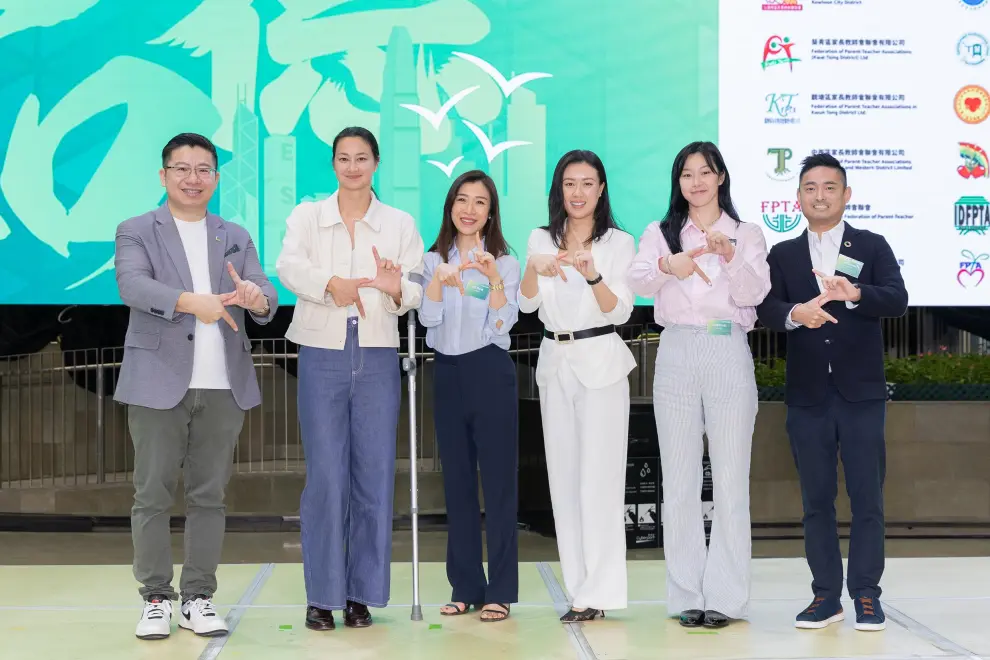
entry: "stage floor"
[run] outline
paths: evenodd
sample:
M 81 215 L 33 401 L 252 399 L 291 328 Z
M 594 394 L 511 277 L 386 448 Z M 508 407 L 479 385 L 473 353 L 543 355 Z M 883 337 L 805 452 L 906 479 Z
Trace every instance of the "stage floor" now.
M 140 607 L 129 565 L 54 566 L 0 566 L 0 656 L 5 660 L 52 658 L 143 659 L 225 658 L 278 660 L 283 658 L 412 659 L 582 659 L 623 660 L 665 658 L 751 659 L 818 658 L 904 659 L 909 658 L 990 658 L 990 557 L 889 558 L 883 582 L 888 625 L 884 632 L 865 633 L 853 630 L 852 603 L 845 602 L 847 620 L 821 631 L 793 629 L 794 615 L 808 604 L 810 575 L 803 558 L 754 559 L 750 619 L 717 631 L 685 630 L 669 617 L 664 604 L 665 576 L 663 561 L 628 561 L 630 609 L 607 613 L 607 619 L 579 625 L 563 625 L 557 619 L 567 609 L 558 563 L 530 562 L 520 566 L 520 600 L 505 623 L 481 623 L 475 614 L 443 618 L 438 609 L 450 597 L 443 563 L 421 564 L 421 593 L 424 621 L 410 621 L 411 564 L 392 564 L 393 606 L 373 611 L 375 626 L 355 631 L 339 625 L 336 631 L 318 634 L 303 627 L 304 593 L 301 564 L 226 564 L 221 567 L 215 601 L 234 629 L 227 638 L 201 639 L 175 625 L 168 640 L 147 642 L 132 637 Z

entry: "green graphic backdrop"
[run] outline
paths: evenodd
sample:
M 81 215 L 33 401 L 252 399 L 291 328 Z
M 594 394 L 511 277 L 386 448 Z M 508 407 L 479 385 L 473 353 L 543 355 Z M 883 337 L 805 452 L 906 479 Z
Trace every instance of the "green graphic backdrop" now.
M 118 304 L 113 268 L 113 238 L 117 223 L 160 205 L 164 192 L 158 179 L 161 146 L 175 133 L 194 130 L 212 138 L 220 150 L 221 182 L 210 209 L 250 229 L 267 272 L 273 277 L 286 217 L 298 200 L 325 198 L 337 188 L 330 165 L 332 137 L 345 125 L 364 125 L 379 137 L 383 160 L 374 184 L 384 201 L 413 213 L 428 246 L 437 233 L 444 196 L 453 177 L 473 166 L 489 171 L 499 186 L 507 239 L 522 259 L 530 229 L 546 222 L 546 192 L 557 159 L 570 148 L 593 149 L 604 159 L 618 221 L 636 236 L 664 211 L 669 191 L 669 166 L 677 150 L 692 139 L 717 139 L 718 2 L 693 0 L 174 0 L 164 3 L 123 0 L 0 0 L 0 276 L 0 304 Z M 434 123 L 406 105 L 436 112 L 451 99 L 457 103 Z M 293 299 L 281 289 L 284 304 Z

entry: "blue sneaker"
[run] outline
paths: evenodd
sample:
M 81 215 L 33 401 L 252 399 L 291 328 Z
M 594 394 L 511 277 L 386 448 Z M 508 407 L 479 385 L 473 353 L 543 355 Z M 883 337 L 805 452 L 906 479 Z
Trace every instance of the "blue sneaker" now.
M 855 629 L 863 631 L 879 631 L 885 629 L 885 617 L 879 599 L 871 597 L 860 597 L 855 600 L 856 618 Z
M 796 617 L 795 627 L 805 629 L 819 629 L 824 628 L 833 623 L 844 620 L 844 613 L 838 598 L 830 598 L 816 597 L 812 603 Z

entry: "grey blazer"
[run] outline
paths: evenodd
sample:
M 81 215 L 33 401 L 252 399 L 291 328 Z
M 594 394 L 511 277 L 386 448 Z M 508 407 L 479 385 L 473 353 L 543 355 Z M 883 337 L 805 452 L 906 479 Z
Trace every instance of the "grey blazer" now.
M 126 220 L 118 226 L 115 241 L 115 269 L 120 298 L 130 309 L 123 360 L 114 398 L 118 402 L 158 409 L 174 408 L 187 393 L 192 374 L 196 318 L 193 314 L 177 313 L 175 309 L 180 293 L 193 291 L 192 278 L 178 230 L 166 204 L 156 210 Z M 260 324 L 269 323 L 277 310 L 277 293 L 261 267 L 257 251 L 247 230 L 237 224 L 224 222 L 220 217 L 208 213 L 206 219 L 209 245 L 208 252 L 213 294 L 232 292 L 235 288 L 225 265 L 230 261 L 241 278 L 256 283 L 268 298 L 271 310 L 265 318 L 251 316 Z M 218 322 L 224 339 L 227 373 L 235 400 L 240 408 L 246 410 L 260 404 L 260 394 L 245 326 L 245 309 L 231 305 L 228 310 L 238 327 L 236 334 L 223 319 Z

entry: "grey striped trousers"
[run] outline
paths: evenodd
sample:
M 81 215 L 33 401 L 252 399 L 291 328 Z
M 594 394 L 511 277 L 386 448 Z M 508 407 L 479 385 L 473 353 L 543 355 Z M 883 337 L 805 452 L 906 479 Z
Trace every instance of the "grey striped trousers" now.
M 706 328 L 671 326 L 660 334 L 654 383 L 654 408 L 659 440 L 664 505 L 662 524 L 667 576 L 667 610 L 672 617 L 688 609 L 715 610 L 731 618 L 744 618 L 750 595 L 751 529 L 750 523 L 749 480 L 752 437 L 758 405 L 753 362 L 744 330 L 734 324 L 730 335 L 708 335 Z M 706 550 L 701 500 L 703 433 L 708 437 L 714 489 L 714 511 L 710 547 Z

